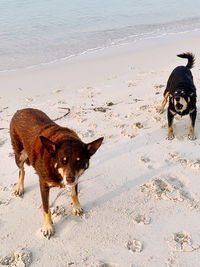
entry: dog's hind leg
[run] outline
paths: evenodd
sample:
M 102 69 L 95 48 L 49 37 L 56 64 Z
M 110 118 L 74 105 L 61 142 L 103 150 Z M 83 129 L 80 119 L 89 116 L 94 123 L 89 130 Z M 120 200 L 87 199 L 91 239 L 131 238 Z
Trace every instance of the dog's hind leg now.
M 173 115 L 169 108 L 168 107 L 168 134 L 167 138 L 168 140 L 172 140 L 174 137 L 173 129 L 173 125 L 174 113 Z
M 72 195 L 71 193 L 72 201 L 72 210 L 73 214 L 77 215 L 78 216 L 82 215 L 83 211 L 83 209 L 82 209 L 78 199 L 78 184 L 76 184 L 76 185 L 72 187 Z
M 196 117 L 196 109 L 195 109 L 189 114 L 190 116 L 190 120 L 191 122 L 189 130 L 188 138 L 191 140 L 195 140 L 196 138 L 194 130 L 195 123 Z
M 161 106 L 159 110 L 159 113 L 163 113 L 164 108 L 167 102 L 168 96 L 169 96 L 169 92 L 168 92 L 164 95 L 164 99 Z
M 19 159 L 16 155 L 15 158 L 16 156 L 16 162 L 19 168 L 19 179 L 17 187 L 15 191 L 14 190 L 14 194 L 17 196 L 21 196 L 19 197 L 23 196 L 24 192 L 24 178 L 25 174 L 24 167 L 24 163 L 27 159 L 28 158 L 27 154 L 23 149 L 20 154 Z

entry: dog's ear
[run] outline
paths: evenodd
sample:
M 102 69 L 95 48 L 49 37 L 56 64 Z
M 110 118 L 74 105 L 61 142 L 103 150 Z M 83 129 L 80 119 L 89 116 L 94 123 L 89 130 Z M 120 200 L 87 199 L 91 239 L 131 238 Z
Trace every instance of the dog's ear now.
M 47 138 L 43 136 L 40 136 L 40 138 L 41 142 L 48 152 L 53 155 L 54 154 L 55 154 L 57 147 L 57 145 L 53 142 Z
M 104 138 L 102 137 L 86 145 L 87 147 L 88 152 L 91 157 L 97 150 L 98 150 L 102 143 Z

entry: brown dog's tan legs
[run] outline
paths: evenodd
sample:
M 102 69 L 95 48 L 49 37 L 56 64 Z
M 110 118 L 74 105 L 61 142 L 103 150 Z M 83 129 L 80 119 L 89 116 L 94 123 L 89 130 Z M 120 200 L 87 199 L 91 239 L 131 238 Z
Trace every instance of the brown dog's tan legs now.
M 15 189 L 14 194 L 17 196 L 21 196 L 19 197 L 23 196 L 24 192 L 24 180 L 25 174 L 24 167 L 24 163 L 27 158 L 27 155 L 25 151 L 23 150 L 21 153 L 21 154 L 18 161 L 19 173 L 19 180 L 16 190 Z
M 164 97 L 164 99 L 161 106 L 159 110 L 159 113 L 163 113 L 164 108 L 167 102 L 167 99 L 169 95 L 169 92 L 167 92 Z
M 72 187 L 72 195 L 71 193 L 72 201 L 72 210 L 73 214 L 77 215 L 78 216 L 82 215 L 83 211 L 83 209 L 82 209 L 78 199 L 78 184 L 76 184 L 76 185 Z
M 52 225 L 51 212 L 49 208 L 49 187 L 44 184 L 40 182 L 40 187 L 42 199 L 43 207 L 44 223 L 42 228 L 41 231 L 46 238 L 50 239 L 50 237 L 54 234 L 54 230 Z
M 24 192 L 24 178 L 25 174 L 24 167 L 21 167 L 19 171 L 19 180 L 16 190 L 15 189 L 14 194 L 17 196 L 21 196 L 19 197 L 23 196 Z
M 44 219 L 44 223 L 42 228 L 41 230 L 45 238 L 46 236 L 49 240 L 50 238 L 54 233 L 54 230 L 52 225 L 51 212 L 49 209 L 48 212 L 47 212 L 43 210 Z

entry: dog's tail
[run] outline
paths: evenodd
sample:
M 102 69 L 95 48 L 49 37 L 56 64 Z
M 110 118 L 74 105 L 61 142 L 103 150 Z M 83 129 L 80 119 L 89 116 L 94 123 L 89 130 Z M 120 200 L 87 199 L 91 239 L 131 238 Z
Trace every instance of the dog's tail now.
M 176 56 L 183 58 L 187 58 L 188 60 L 188 62 L 186 66 L 187 67 L 190 69 L 193 68 L 195 60 L 195 57 L 193 53 L 189 52 L 187 53 L 179 54 Z

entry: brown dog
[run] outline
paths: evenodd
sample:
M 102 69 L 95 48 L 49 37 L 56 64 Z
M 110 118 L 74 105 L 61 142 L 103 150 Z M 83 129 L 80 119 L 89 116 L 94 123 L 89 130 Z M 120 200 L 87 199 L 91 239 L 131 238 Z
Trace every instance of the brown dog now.
M 96 140 L 88 144 L 83 143 L 74 131 L 72 130 L 58 125 L 49 118 L 46 114 L 39 110 L 27 108 L 17 111 L 11 120 L 10 129 L 11 140 L 15 155 L 16 164 L 19 168 L 19 182 L 14 194 L 18 196 L 22 196 L 24 192 L 24 162 L 33 166 L 39 177 L 40 187 L 43 205 L 44 223 L 42 229 L 43 235 L 48 238 L 55 233 L 52 225 L 51 214 L 49 207 L 49 189 L 52 187 L 64 187 L 68 185 L 72 186 L 72 208 L 74 214 L 79 215 L 83 212 L 78 199 L 78 179 L 83 172 L 89 167 L 89 159 L 98 149 L 102 145 L 103 137 Z

